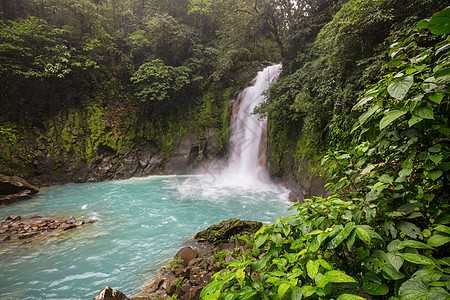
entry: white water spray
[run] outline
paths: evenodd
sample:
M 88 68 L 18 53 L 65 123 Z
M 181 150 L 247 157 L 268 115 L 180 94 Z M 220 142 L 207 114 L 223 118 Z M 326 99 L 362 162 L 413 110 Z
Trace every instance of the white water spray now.
M 231 120 L 231 131 L 228 167 L 221 178 L 224 184 L 246 186 L 264 185 L 270 183 L 265 164 L 265 151 L 260 151 L 266 147 L 262 143 L 266 141 L 262 138 L 266 134 L 267 118 L 260 118 L 256 115 L 252 114 L 255 108 L 267 99 L 262 95 L 268 88 L 273 83 L 278 79 L 281 71 L 281 64 L 277 64 L 266 68 L 258 73 L 254 85 L 248 87 L 242 91 L 238 98 L 238 110 L 237 115 Z

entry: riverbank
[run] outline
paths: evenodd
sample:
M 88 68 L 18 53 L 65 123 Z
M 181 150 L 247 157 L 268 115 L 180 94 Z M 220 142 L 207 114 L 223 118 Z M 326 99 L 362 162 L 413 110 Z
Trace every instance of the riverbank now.
M 129 298 L 122 293 L 107 287 L 98 294 L 94 299 L 97 300 L 122 300 L 126 299 L 137 300 L 160 299 L 167 299 L 171 297 L 177 297 L 174 299 L 187 300 L 199 299 L 202 289 L 210 283 L 214 273 L 226 270 L 226 263 L 233 261 L 238 253 L 243 253 L 252 247 L 252 244 L 248 244 L 249 238 L 262 226 L 262 222 L 250 221 L 246 221 L 232 218 L 214 225 L 196 234 L 192 240 L 191 246 L 184 247 L 177 252 L 173 259 L 169 264 L 158 271 L 158 278 L 145 283 L 142 287 L 142 292 Z

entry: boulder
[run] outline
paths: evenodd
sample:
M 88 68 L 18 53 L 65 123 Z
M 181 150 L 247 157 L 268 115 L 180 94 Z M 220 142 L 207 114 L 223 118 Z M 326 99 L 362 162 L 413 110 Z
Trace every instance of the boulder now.
M 19 193 L 29 189 L 31 195 L 39 192 L 39 188 L 35 186 L 32 185 L 25 180 L 19 177 L 15 176 L 8 176 L 1 174 L 0 175 L 0 195 L 9 195 Z
M 211 226 L 207 229 L 196 234 L 195 238 L 199 241 L 206 241 L 217 245 L 221 243 L 227 243 L 229 239 L 233 236 L 237 234 L 245 233 L 249 234 L 253 234 L 261 228 L 262 224 L 261 222 L 253 221 L 246 221 L 233 218 Z
M 19 177 L 15 176 L 7 176 L 0 173 L 0 204 L 7 204 L 12 203 L 16 201 L 29 199 L 33 197 L 31 196 L 39 191 L 39 188 L 30 184 L 25 180 Z
M 190 247 L 185 247 L 181 249 L 178 252 L 175 256 L 176 257 L 182 259 L 184 263 L 184 266 L 188 266 L 189 262 L 194 259 L 198 257 L 198 252 Z
M 12 222 L 16 221 L 21 220 L 21 216 L 17 215 L 12 215 L 8 216 L 5 220 L 5 222 Z
M 129 300 L 129 298 L 121 292 L 113 289 L 108 286 L 107 286 L 96 296 L 95 296 L 93 300 Z

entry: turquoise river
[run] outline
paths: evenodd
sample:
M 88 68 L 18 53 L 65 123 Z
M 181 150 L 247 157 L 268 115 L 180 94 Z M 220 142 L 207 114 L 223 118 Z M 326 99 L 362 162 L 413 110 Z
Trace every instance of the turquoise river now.
M 168 264 L 178 249 L 188 244 L 193 235 L 211 225 L 232 217 L 273 223 L 277 217 L 288 215 L 287 190 L 270 184 L 248 187 L 216 184 L 203 175 L 197 176 L 156 176 L 117 181 L 60 186 L 42 189 L 35 198 L 0 208 L 1 221 L 13 213 L 26 218 L 37 214 L 48 218 L 65 219 L 73 215 L 77 220 L 97 219 L 97 222 L 69 230 L 65 234 L 44 239 L 35 239 L 23 244 L 8 242 L 0 243 L 0 300 L 11 299 L 92 299 L 106 284 L 130 296 L 139 293 L 143 283 L 156 277 L 156 270 Z

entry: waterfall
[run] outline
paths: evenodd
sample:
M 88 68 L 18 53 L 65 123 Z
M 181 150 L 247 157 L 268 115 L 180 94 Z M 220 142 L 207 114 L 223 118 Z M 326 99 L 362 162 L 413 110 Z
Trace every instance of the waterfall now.
M 266 169 L 265 162 L 265 139 L 263 138 L 266 133 L 267 122 L 266 118 L 261 118 L 256 115 L 252 114 L 255 108 L 266 100 L 263 94 L 271 84 L 275 82 L 279 77 L 281 70 L 281 64 L 270 66 L 259 72 L 254 81 L 254 85 L 246 88 L 242 91 L 237 99 L 236 108 L 237 112 L 233 117 L 232 115 L 228 166 L 224 172 L 226 180 L 236 185 L 244 186 L 266 184 L 270 182 Z

